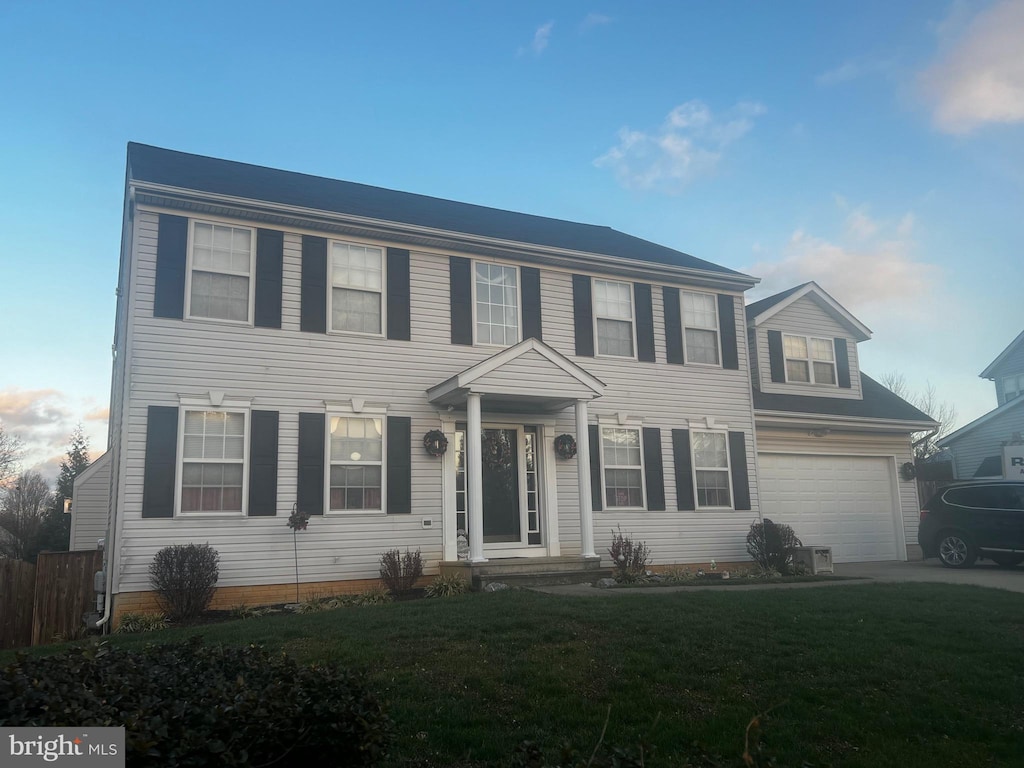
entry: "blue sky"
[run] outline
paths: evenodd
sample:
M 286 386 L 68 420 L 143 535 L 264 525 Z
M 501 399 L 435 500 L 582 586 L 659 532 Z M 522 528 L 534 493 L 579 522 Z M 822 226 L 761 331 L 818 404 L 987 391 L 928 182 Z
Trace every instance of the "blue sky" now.
M 976 376 L 1024 326 L 1020 289 L 1024 164 L 1024 2 L 593 3 L 471 2 L 86 4 L 6 1 L 0 7 L 0 227 L 0 308 L 6 353 L 0 366 L 0 420 L 29 444 L 25 463 L 52 471 L 75 423 L 82 422 L 96 451 L 104 449 L 126 142 L 133 141 L 470 202 L 610 226 L 764 278 L 753 299 L 814 278 L 876 333 L 859 351 L 867 373 L 902 372 L 916 390 L 930 382 L 957 407 L 961 425 L 995 406 L 992 385 Z

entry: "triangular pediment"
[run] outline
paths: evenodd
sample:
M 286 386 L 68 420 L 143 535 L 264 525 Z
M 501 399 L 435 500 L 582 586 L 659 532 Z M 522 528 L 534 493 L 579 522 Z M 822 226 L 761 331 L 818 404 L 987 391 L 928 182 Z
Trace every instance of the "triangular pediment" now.
M 813 281 L 750 304 L 746 307 L 747 322 L 748 326 L 758 326 L 799 301 L 811 301 L 842 325 L 849 329 L 853 338 L 859 341 L 865 341 L 871 338 L 871 330 Z

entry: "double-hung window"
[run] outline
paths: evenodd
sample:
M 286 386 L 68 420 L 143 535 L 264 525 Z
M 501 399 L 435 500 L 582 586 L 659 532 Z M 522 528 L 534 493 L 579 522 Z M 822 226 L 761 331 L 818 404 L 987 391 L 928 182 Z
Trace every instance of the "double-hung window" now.
M 730 468 L 726 433 L 715 431 L 699 431 L 695 430 L 691 432 L 692 440 L 692 460 L 698 508 L 709 507 L 731 507 Z
M 594 279 L 593 284 L 595 324 L 596 328 L 596 350 L 599 355 L 634 357 L 634 320 L 631 283 Z
M 616 427 L 612 428 L 604 427 L 601 431 L 601 441 L 604 476 L 605 500 L 607 508 L 644 508 L 644 478 L 640 432 L 640 428 Z
M 378 335 L 382 333 L 383 281 L 383 249 L 376 247 L 351 243 L 332 241 L 330 245 L 330 308 L 331 330 L 338 331 Z
M 1024 394 L 1024 374 L 1014 376 L 1010 376 L 1003 379 L 1003 391 L 1004 395 L 1003 402 L 1007 402 L 1016 398 Z
M 213 319 L 244 323 L 251 323 L 254 251 L 254 238 L 252 229 L 198 221 L 192 221 L 188 298 L 188 317 Z
M 686 363 L 716 365 L 720 364 L 717 300 L 713 294 L 681 292 L 681 303 L 683 319 Z
M 830 339 L 788 335 L 783 335 L 787 382 L 836 385 L 837 381 L 834 342 Z
M 241 514 L 243 510 L 247 422 L 247 413 L 243 411 L 211 410 L 186 410 L 184 412 L 182 435 L 180 511 L 184 513 L 230 513 Z
M 382 511 L 383 465 L 383 418 L 352 416 L 329 416 L 328 454 L 329 468 L 329 510 L 334 511 Z
M 476 262 L 474 275 L 476 343 L 483 344 L 507 346 L 518 343 L 520 333 L 518 271 L 517 267 L 491 263 Z

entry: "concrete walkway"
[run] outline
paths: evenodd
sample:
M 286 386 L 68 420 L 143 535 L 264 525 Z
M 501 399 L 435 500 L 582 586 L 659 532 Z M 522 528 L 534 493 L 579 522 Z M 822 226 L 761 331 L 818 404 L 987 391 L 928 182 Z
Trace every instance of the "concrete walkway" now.
M 560 595 L 586 597 L 663 594 L 669 592 L 704 591 L 710 590 L 741 591 L 765 589 L 800 589 L 857 585 L 874 582 L 929 582 L 976 585 L 1024 593 L 1024 566 L 1006 569 L 998 567 L 987 561 L 982 561 L 970 569 L 956 570 L 943 567 L 935 560 L 911 562 L 886 562 L 843 564 L 836 565 L 836 576 L 846 577 L 842 580 L 795 583 L 765 584 L 738 584 L 718 587 L 696 586 L 676 586 L 600 589 L 587 584 L 534 587 L 535 591 Z

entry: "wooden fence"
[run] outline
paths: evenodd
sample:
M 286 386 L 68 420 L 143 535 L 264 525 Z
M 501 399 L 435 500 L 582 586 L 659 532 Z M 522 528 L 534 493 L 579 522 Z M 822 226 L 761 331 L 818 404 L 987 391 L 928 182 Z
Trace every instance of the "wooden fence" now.
M 88 551 L 41 553 L 35 565 L 15 560 L 0 560 L 0 648 L 13 648 L 51 643 L 59 635 L 69 639 L 76 637 L 83 627 L 82 614 L 95 610 L 94 573 L 102 569 L 103 553 L 99 550 Z

